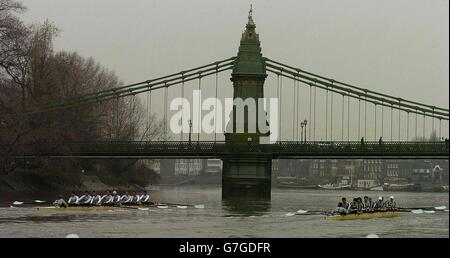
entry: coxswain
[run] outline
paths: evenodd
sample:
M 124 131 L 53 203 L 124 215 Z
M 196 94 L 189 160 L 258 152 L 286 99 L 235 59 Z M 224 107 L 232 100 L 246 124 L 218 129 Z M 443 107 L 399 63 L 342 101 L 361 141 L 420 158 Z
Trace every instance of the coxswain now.
M 394 200 L 394 196 L 390 196 L 390 198 L 385 204 L 385 208 L 389 210 L 396 210 L 397 206 L 396 202 Z
M 67 202 L 63 199 L 62 195 L 59 195 L 57 200 L 55 200 L 53 204 L 55 207 L 62 208 L 67 208 L 69 206 Z
M 92 197 L 88 191 L 85 191 L 85 194 L 81 196 L 78 200 L 77 205 L 84 206 L 90 206 L 92 198 Z
M 74 192 L 71 192 L 70 196 L 68 200 L 68 204 L 71 205 L 77 205 L 79 198 Z

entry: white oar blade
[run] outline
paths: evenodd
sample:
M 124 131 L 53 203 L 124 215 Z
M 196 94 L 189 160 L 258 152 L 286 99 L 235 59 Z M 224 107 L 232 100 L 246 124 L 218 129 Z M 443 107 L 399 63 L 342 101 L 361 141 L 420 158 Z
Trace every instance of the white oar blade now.
M 437 210 L 444 210 L 448 207 L 444 206 L 439 206 L 434 208 Z
M 436 212 L 433 210 L 425 210 L 424 213 L 430 214 L 434 214 Z
M 187 207 L 188 206 L 179 205 L 175 206 L 180 209 L 186 209 Z
M 166 205 L 158 205 L 157 208 L 164 209 L 168 208 L 168 206 Z
M 422 214 L 425 212 L 421 209 L 417 210 L 412 210 L 410 211 L 414 214 Z
M 24 203 L 19 201 L 15 201 L 14 200 L 13 205 L 21 205 Z
M 285 215 L 287 217 L 293 216 L 296 214 L 294 212 L 290 212 Z
M 138 208 L 138 210 L 143 211 L 147 211 L 150 209 L 148 208 Z
M 448 208 L 446 211 L 445 209 L 445 212 L 449 212 Z
M 302 209 L 299 210 L 295 213 L 300 214 L 304 214 L 308 212 L 307 210 L 300 210 Z
M 203 209 L 206 207 L 202 204 L 197 204 L 199 205 L 195 205 L 193 206 L 197 209 Z
M 35 203 L 45 203 L 45 201 L 39 200 L 35 200 Z

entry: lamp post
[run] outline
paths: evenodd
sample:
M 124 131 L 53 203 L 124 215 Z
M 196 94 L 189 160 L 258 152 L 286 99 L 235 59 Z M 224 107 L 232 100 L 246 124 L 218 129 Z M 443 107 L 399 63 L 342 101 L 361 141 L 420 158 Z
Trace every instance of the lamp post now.
M 307 120 L 306 119 L 303 121 L 305 129 L 304 137 L 304 141 L 306 144 L 307 132 Z
M 303 128 L 305 125 L 303 120 L 300 124 L 301 128 L 301 142 L 303 142 Z
M 189 120 L 189 144 L 191 144 L 191 140 L 192 128 L 192 120 Z

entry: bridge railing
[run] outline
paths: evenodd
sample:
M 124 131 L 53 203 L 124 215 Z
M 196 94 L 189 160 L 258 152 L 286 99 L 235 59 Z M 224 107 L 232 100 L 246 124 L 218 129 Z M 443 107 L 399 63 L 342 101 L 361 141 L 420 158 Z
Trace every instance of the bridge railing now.
M 14 153 L 14 155 L 34 156 L 32 155 L 49 156 L 161 156 L 213 156 L 220 157 L 228 155 L 272 155 L 273 157 L 296 156 L 330 155 L 353 156 L 359 155 L 364 156 L 373 156 L 402 155 L 406 156 L 433 155 L 448 156 L 449 150 L 448 142 L 363 142 L 340 141 L 332 142 L 319 141 L 311 142 L 283 141 L 272 144 L 263 144 L 207 141 L 193 142 L 165 141 L 142 141 L 120 142 L 104 141 L 106 142 L 39 142 L 21 147 L 19 153 Z

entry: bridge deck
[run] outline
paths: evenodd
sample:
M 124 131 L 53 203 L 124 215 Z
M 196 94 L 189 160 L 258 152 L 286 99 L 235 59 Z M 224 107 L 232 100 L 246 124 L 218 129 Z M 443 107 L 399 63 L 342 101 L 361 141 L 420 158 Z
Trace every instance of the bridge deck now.
M 300 158 L 304 159 L 325 158 L 404 158 L 413 159 L 422 158 L 449 159 L 449 148 L 447 143 L 441 142 L 385 142 L 381 144 L 377 142 L 367 142 L 363 145 L 359 142 L 280 142 L 273 144 L 257 144 L 214 142 L 171 142 L 140 141 L 138 142 L 94 142 L 50 143 L 36 143 L 32 145 L 24 146 L 22 153 L 15 153 L 9 156 L 20 157 L 35 157 L 39 156 L 54 157 L 105 158 L 202 158 L 241 157 L 246 155 L 277 158 Z

